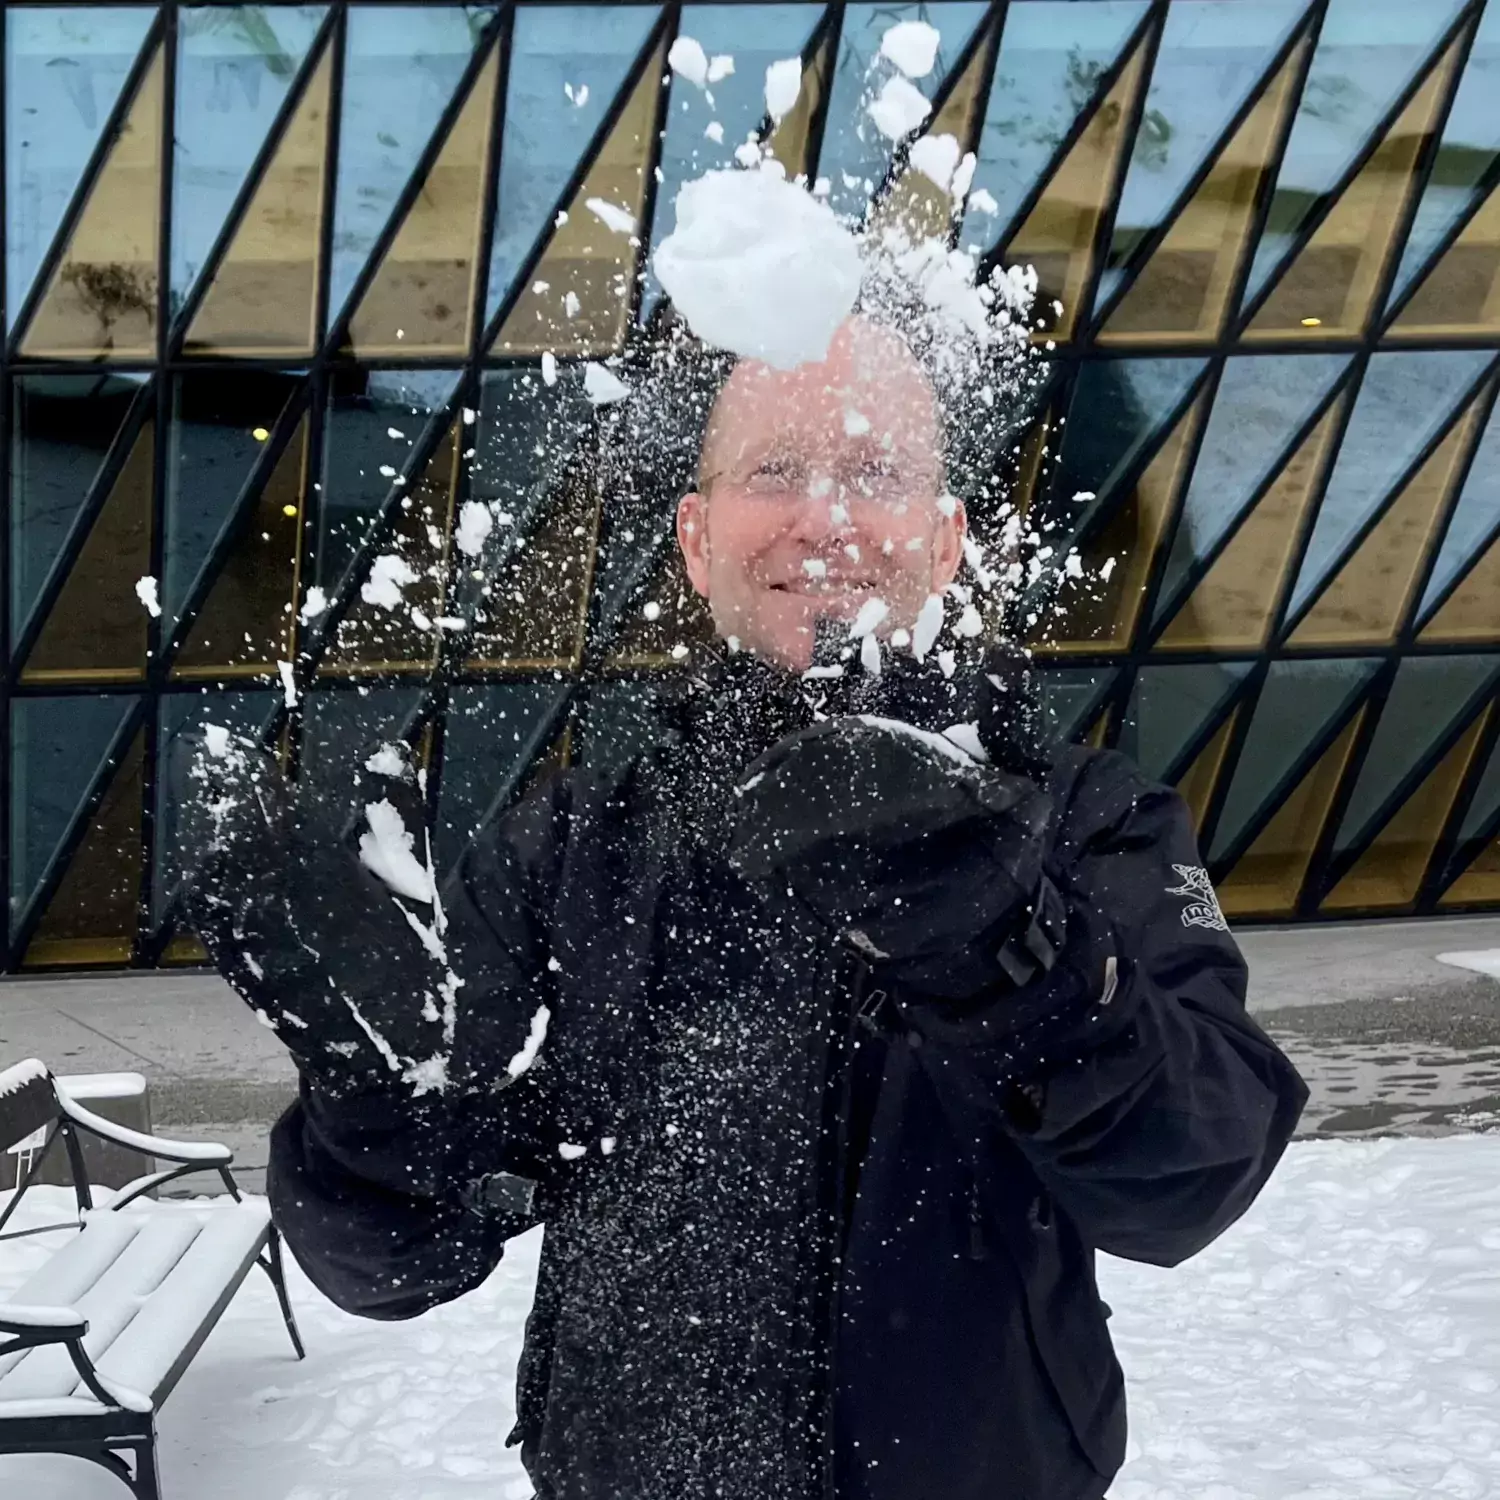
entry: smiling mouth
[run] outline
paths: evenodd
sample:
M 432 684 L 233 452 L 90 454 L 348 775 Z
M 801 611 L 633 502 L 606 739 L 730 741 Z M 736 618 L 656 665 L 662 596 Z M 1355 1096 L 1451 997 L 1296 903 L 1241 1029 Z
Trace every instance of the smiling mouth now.
M 867 592 L 876 586 L 874 580 L 866 578 L 838 577 L 813 578 L 809 577 L 801 577 L 771 584 L 769 590 L 779 593 L 823 598 L 843 596 Z

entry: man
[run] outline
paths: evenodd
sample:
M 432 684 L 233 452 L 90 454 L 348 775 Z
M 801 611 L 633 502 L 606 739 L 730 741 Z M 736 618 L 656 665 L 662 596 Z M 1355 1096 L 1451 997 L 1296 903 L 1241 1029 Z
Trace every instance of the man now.
M 1014 658 L 971 672 L 926 640 L 963 553 L 964 510 L 946 491 L 944 416 L 922 366 L 899 336 L 857 317 L 841 329 L 824 362 L 785 373 L 741 363 L 712 404 L 695 487 L 677 510 L 683 560 L 729 648 L 665 705 L 662 740 L 616 775 L 564 774 L 475 838 L 440 900 L 392 874 L 403 841 L 367 833 L 359 861 L 267 773 L 215 804 L 218 827 L 196 905 L 199 928 L 224 973 L 278 1028 L 302 1070 L 301 1100 L 275 1128 L 269 1190 L 279 1223 L 311 1279 L 339 1306 L 376 1318 L 410 1318 L 481 1283 L 514 1233 L 545 1220 L 543 1260 L 519 1380 L 515 1433 L 539 1497 L 558 1500 L 1099 1500 L 1124 1457 L 1125 1397 L 1094 1279 L 1095 1250 L 1169 1266 L 1200 1250 L 1247 1209 L 1282 1154 L 1306 1097 L 1300 1079 L 1244 1011 L 1245 967 L 1206 888 L 1184 805 L 1115 755 L 1044 748 Z

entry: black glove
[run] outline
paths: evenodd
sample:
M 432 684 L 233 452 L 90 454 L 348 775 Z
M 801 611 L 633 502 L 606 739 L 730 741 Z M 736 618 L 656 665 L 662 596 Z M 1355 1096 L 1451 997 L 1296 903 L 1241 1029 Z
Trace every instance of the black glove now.
M 942 737 L 889 721 L 844 717 L 789 735 L 748 768 L 739 781 L 730 832 L 729 859 L 741 872 L 754 879 L 781 879 L 815 916 L 911 989 L 958 1000 L 1001 982 L 1022 983 L 1034 966 L 1048 962 L 1054 944 L 1040 944 L 1032 962 L 1025 955 L 1043 879 L 1051 814 L 1051 801 L 1032 779 L 985 766 Z

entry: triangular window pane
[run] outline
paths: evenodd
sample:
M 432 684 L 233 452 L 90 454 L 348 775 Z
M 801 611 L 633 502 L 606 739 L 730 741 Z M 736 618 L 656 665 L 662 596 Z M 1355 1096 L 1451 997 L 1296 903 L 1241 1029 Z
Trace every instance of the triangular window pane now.
M 1225 364 L 1172 549 L 1155 612 L 1158 622 L 1170 612 L 1181 583 L 1197 559 L 1217 545 L 1253 491 L 1278 467 L 1296 431 L 1309 419 L 1347 364 L 1347 355 L 1301 355 L 1293 356 L 1230 357 Z
M 1253 262 L 1245 298 L 1251 301 L 1289 253 L 1308 217 L 1339 183 L 1409 83 L 1427 63 L 1441 35 L 1462 7 L 1458 0 L 1437 0 L 1413 7 L 1408 0 L 1330 0 L 1278 178 L 1266 227 Z
M 1237 690 L 1250 664 L 1226 662 L 1183 666 L 1145 666 L 1138 672 L 1120 741 L 1120 749 L 1134 758 L 1144 773 L 1154 780 L 1165 780 L 1173 770 L 1186 748 Z
M 1476 452 L 1457 506 L 1448 525 L 1436 563 L 1425 590 L 1419 613 L 1425 617 L 1433 601 L 1474 558 L 1478 549 L 1500 524 L 1500 404 L 1492 410 L 1488 426 Z
M 657 5 L 526 5 L 516 10 L 512 39 L 486 314 L 487 321 L 510 292 L 515 276 L 539 237 L 550 225 L 561 195 L 581 165 L 595 134 L 611 108 L 661 11 Z
M 495 6 L 419 5 L 359 5 L 350 7 L 344 68 L 329 296 L 329 322 L 336 318 L 446 108 L 450 105 L 476 44 L 494 13 Z
M 1112 667 L 1043 668 L 1039 675 L 1042 703 L 1051 731 L 1058 741 L 1070 741 L 1095 718 L 1098 708 L 1117 679 L 1118 669 Z
M 1299 609 L 1339 563 L 1345 547 L 1425 445 L 1452 414 L 1454 407 L 1491 359 L 1488 351 L 1452 351 L 1435 353 L 1385 353 L 1372 356 L 1323 498 L 1291 600 L 1291 610 Z
M 179 14 L 170 289 L 174 314 L 199 274 L 251 168 L 277 118 L 327 11 L 324 5 L 238 5 L 183 8 Z
M 1119 268 L 1138 243 L 1164 220 L 1191 177 L 1213 149 L 1241 105 L 1261 81 L 1275 53 L 1305 12 L 1307 0 L 1247 0 L 1227 8 L 1220 0 L 1172 0 L 1124 185 L 1095 306 L 1107 305 L 1123 273 Z
M 1393 790 L 1440 738 L 1462 719 L 1480 691 L 1488 686 L 1500 661 L 1500 655 L 1415 657 L 1401 661 L 1339 828 L 1335 846 L 1340 852 L 1358 841 Z
M 17 7 L 6 15 L 4 80 L 6 204 L 6 305 L 12 322 L 21 308 L 98 142 L 157 10 L 156 6 L 60 7 Z
M 1460 843 L 1473 838 L 1488 825 L 1500 808 L 1500 743 L 1494 749 L 1476 787 L 1463 821 L 1460 832 Z
M 358 816 L 372 786 L 379 784 L 372 774 L 363 774 L 366 761 L 385 743 L 402 744 L 411 734 L 426 690 L 418 686 L 379 684 L 356 687 L 346 684 L 318 684 L 306 694 L 299 757 L 299 778 L 316 789 L 319 799 L 345 817 Z
M 986 246 L 994 243 L 1014 218 L 1020 206 L 1047 169 L 1076 120 L 1098 95 L 1102 79 L 1118 59 L 1123 45 L 1148 10 L 1145 0 L 1095 0 L 1083 5 L 1070 0 L 1035 0 L 1007 7 L 964 228 L 965 238 Z M 995 204 L 994 212 L 974 204 L 974 192 L 983 190 Z
M 846 5 L 817 174 L 830 182 L 829 202 L 837 212 L 858 218 L 864 215 L 872 191 L 879 188 L 889 168 L 894 143 L 877 128 L 865 110 L 896 68 L 879 56 L 882 37 L 905 13 L 887 4 L 858 3 Z M 960 0 L 922 13 L 940 32 L 941 39 L 934 67 L 926 77 L 908 80 L 930 101 L 961 56 L 975 29 L 989 8 L 986 4 Z
M 1213 839 L 1212 858 L 1222 857 L 1266 804 L 1299 759 L 1365 687 L 1379 662 L 1372 659 L 1288 660 L 1272 663 L 1256 704 L 1254 716 Z

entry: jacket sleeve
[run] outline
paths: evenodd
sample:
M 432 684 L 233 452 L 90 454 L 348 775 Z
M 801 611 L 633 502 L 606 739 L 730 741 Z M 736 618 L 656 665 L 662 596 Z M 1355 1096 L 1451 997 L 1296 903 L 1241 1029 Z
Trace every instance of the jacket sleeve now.
M 1044 1186 L 1093 1245 L 1118 1256 L 1170 1267 L 1201 1250 L 1246 1211 L 1268 1179 L 1290 1139 L 1307 1098 L 1306 1087 L 1287 1058 L 1245 1012 L 1246 969 L 1203 868 L 1187 809 L 1175 792 L 1146 782 L 1119 756 L 1101 756 L 1088 767 L 1066 816 L 1051 872 L 1067 907 L 1064 950 L 1051 972 L 1021 989 L 993 994 L 960 1015 L 931 1018 L 929 1063 L 948 1098 L 997 1120 L 1024 1153 Z
M 500 1261 L 505 1240 L 542 1220 L 548 1174 L 557 1161 L 545 1044 L 536 1063 L 512 1085 L 496 1088 L 514 1052 L 515 1014 L 550 1002 L 550 898 L 566 834 L 566 792 L 559 782 L 528 801 L 473 842 L 444 893 L 451 934 L 460 935 L 466 948 L 450 1087 L 420 1094 L 392 1082 L 347 1082 L 304 1067 L 299 1098 L 273 1129 L 267 1186 L 276 1222 L 306 1273 L 323 1294 L 346 1311 L 382 1320 L 414 1317 L 479 1285 Z M 509 1196 L 480 1195 L 479 1187 L 502 1178 Z

